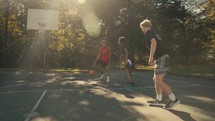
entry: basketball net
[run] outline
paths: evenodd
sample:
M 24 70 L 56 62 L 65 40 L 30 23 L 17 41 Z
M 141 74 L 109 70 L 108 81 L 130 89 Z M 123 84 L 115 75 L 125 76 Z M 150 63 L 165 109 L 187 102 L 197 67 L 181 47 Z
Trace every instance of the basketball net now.
M 40 30 L 44 30 L 45 26 L 46 28 L 47 23 L 45 22 L 43 17 L 38 17 L 38 22 L 39 28 Z

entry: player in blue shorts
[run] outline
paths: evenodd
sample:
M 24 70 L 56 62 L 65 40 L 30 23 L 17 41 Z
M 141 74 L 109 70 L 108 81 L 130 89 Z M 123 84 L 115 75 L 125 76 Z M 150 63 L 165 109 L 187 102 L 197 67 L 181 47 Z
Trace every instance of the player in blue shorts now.
M 125 71 L 129 82 L 128 87 L 134 87 L 134 84 L 132 80 L 131 67 L 132 69 L 132 63 L 129 56 L 130 56 L 128 47 L 126 43 L 127 43 L 126 40 L 126 38 L 124 37 L 119 37 L 118 42 L 118 43 L 120 46 L 120 58 L 124 61 L 125 65 Z

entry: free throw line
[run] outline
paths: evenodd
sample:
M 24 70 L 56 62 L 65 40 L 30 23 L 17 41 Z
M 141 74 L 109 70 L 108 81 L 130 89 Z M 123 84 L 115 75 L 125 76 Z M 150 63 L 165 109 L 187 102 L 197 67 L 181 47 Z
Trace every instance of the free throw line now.
M 45 95 L 47 91 L 48 90 L 45 90 L 42 95 L 41 95 L 39 99 L 36 103 L 35 106 L 34 106 L 29 114 L 35 113 L 34 112 L 37 108 L 39 105 L 41 101 Z M 24 121 L 28 121 L 32 118 L 31 117 L 30 115 L 26 117 Z

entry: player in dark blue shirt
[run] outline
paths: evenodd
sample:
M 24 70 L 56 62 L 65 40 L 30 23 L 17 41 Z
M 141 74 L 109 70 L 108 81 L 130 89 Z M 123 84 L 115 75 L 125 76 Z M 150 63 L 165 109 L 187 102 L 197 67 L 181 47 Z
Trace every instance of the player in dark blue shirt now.
M 164 77 L 167 71 L 170 61 L 170 57 L 167 52 L 161 40 L 157 35 L 151 28 L 152 28 L 152 24 L 150 20 L 146 19 L 140 23 L 140 27 L 142 30 L 145 36 L 145 39 L 149 49 L 150 49 L 150 54 L 148 62 L 149 65 L 154 66 L 154 74 L 153 79 L 155 87 L 156 95 L 156 99 L 152 101 L 150 101 L 148 102 L 152 104 L 150 105 L 160 105 L 158 104 L 162 103 L 162 92 L 164 91 L 168 96 L 170 100 L 164 107 L 167 109 L 170 109 L 180 103 L 180 101 L 181 100 L 177 99 L 169 85 L 165 82 L 164 81 Z
M 126 38 L 124 37 L 119 37 L 118 42 L 118 43 L 120 47 L 120 59 L 123 59 L 125 66 L 125 71 L 128 78 L 129 84 L 128 86 L 130 87 L 134 87 L 134 85 L 132 79 L 131 69 L 132 67 L 132 63 L 129 56 L 130 56 L 129 51 L 129 49 L 127 45 Z

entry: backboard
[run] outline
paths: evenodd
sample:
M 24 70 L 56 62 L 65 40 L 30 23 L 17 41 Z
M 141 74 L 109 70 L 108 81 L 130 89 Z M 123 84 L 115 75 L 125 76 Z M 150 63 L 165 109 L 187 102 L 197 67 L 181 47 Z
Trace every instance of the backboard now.
M 58 30 L 59 16 L 59 11 L 55 10 L 51 10 L 37 9 L 28 9 L 27 27 L 27 29 L 46 30 Z

